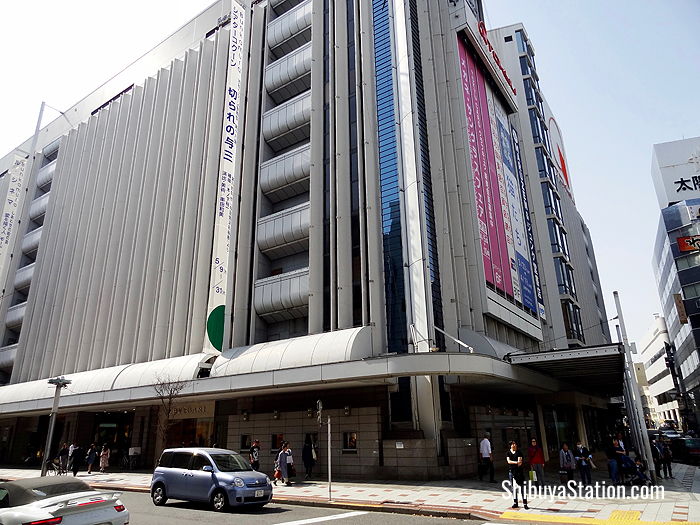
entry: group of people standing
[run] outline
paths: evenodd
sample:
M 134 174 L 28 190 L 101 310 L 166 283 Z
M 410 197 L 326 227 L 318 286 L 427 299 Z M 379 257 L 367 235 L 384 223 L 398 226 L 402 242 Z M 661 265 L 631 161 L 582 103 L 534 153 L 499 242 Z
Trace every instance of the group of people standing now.
M 574 474 L 577 469 L 580 474 L 582 483 L 591 485 L 591 470 L 594 466 L 591 453 L 579 440 L 574 450 L 570 450 L 567 443 L 563 443 L 559 453 L 560 478 L 562 484 L 574 479 Z M 515 441 L 511 441 L 506 456 L 506 461 L 508 468 L 508 477 L 511 483 L 515 482 L 519 486 L 525 509 L 528 509 L 527 500 L 523 489 L 525 482 L 525 465 L 526 459 Z M 530 469 L 528 476 L 532 483 L 544 487 L 544 467 L 545 461 L 544 452 L 537 439 L 533 437 L 527 450 L 527 459 Z M 478 468 L 479 481 L 483 481 L 484 476 L 488 471 L 490 483 L 495 483 L 493 451 L 490 440 L 490 433 L 486 433 L 479 445 L 479 454 L 480 462 Z M 518 508 L 518 501 L 517 490 L 515 490 L 513 508 Z
M 109 460 L 111 452 L 107 443 L 104 444 L 100 450 L 93 442 L 87 450 L 82 447 L 73 441 L 69 447 L 67 443 L 63 443 L 59 450 L 56 458 L 61 472 L 66 472 L 71 471 L 74 477 L 85 463 L 87 466 L 87 473 L 92 474 L 95 463 L 99 461 L 99 468 L 101 473 L 105 473 L 109 465 Z
M 275 456 L 273 482 L 276 486 L 279 479 L 286 485 L 291 485 L 290 477 L 296 477 L 296 469 L 294 465 L 294 460 L 291 448 L 288 441 L 283 441 Z M 311 436 L 307 435 L 302 451 L 302 459 L 305 469 L 305 479 L 310 479 L 317 460 L 316 446 L 312 441 Z M 257 471 L 260 469 L 260 443 L 257 439 L 252 442 L 250 450 L 249 457 L 250 463 L 252 468 Z

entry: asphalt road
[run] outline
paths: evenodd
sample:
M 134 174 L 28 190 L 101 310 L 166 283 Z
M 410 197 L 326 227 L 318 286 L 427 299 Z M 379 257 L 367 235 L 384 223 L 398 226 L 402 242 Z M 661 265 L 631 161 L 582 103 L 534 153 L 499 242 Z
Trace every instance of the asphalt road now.
M 307 523 L 320 523 L 329 522 L 351 525 L 441 525 L 454 524 L 459 520 L 377 512 L 367 512 L 292 505 L 269 504 L 262 509 L 254 510 L 242 509 L 219 513 L 212 510 L 205 505 L 174 500 L 169 500 L 164 507 L 154 507 L 147 493 L 123 492 L 121 498 L 130 513 L 130 525 L 150 524 L 185 525 L 202 523 L 213 524 L 250 524 L 303 525 Z M 483 521 L 466 521 L 472 525 L 482 525 Z

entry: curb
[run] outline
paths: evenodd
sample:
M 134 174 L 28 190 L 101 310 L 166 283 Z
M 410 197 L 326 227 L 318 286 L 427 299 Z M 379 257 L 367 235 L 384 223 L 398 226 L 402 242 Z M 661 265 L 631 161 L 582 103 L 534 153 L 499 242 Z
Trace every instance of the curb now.
M 272 502 L 278 504 L 290 504 L 310 507 L 344 509 L 349 510 L 365 510 L 407 515 L 418 515 L 427 517 L 448 518 L 466 520 L 473 520 L 490 521 L 499 517 L 502 512 L 482 510 L 459 510 L 445 507 L 441 508 L 423 505 L 404 504 L 387 502 L 378 503 L 366 503 L 358 501 L 331 501 L 315 498 L 301 499 L 282 496 L 273 496 Z M 141 486 L 116 485 L 98 482 L 94 483 L 86 482 L 93 488 L 104 490 L 150 493 L 150 488 Z M 7 477 L 0 479 L 0 481 L 13 481 L 20 478 L 11 478 Z
M 382 503 L 367 503 L 344 501 L 329 501 L 322 499 L 299 499 L 284 497 L 277 497 L 273 495 L 272 502 L 280 504 L 292 504 L 302 506 L 343 509 L 350 510 L 368 510 L 376 512 L 383 512 L 410 515 L 417 515 L 430 517 L 488 521 L 500 516 L 501 512 L 495 512 L 491 514 L 470 510 L 460 510 L 427 506 L 404 504 Z

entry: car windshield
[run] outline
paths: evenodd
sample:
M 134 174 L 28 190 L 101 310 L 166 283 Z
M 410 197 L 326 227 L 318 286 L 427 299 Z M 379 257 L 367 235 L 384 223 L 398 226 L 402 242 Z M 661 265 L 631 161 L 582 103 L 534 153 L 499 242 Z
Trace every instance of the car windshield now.
M 211 457 L 220 471 L 224 472 L 247 471 L 253 470 L 252 468 L 240 455 L 228 454 L 211 454 Z

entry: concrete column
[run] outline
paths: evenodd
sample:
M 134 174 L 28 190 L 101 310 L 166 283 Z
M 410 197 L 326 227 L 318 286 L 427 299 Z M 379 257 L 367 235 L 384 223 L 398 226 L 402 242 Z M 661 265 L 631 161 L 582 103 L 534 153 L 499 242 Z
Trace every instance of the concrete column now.
M 353 327 L 352 241 L 351 226 L 351 185 L 349 123 L 350 118 L 349 105 L 348 69 L 347 2 L 339 2 L 335 10 L 335 17 L 331 25 L 335 34 L 333 39 L 334 83 L 334 94 L 332 104 L 335 108 L 334 116 L 336 124 L 331 129 L 335 134 L 335 171 L 331 175 L 335 177 L 336 203 L 336 212 L 335 216 L 336 232 L 337 325 L 338 330 Z
M 311 122 L 311 158 L 310 181 L 310 217 L 309 240 L 309 306 L 308 329 L 310 334 L 323 332 L 323 219 L 324 196 L 323 149 L 324 145 L 323 134 L 324 103 L 323 96 L 324 83 L 323 72 L 324 46 L 323 31 L 324 17 L 323 0 L 313 0 L 312 31 L 312 56 L 311 83 L 312 99 Z
M 542 446 L 544 455 L 545 461 L 549 460 L 548 444 L 546 430 L 543 413 L 542 407 L 540 403 L 536 403 L 536 411 L 537 423 L 539 431 L 540 441 L 540 445 Z
M 589 445 L 589 440 L 587 430 L 583 413 L 583 407 L 579 405 L 575 406 L 576 414 L 576 419 L 578 439 L 580 439 L 584 445 Z

